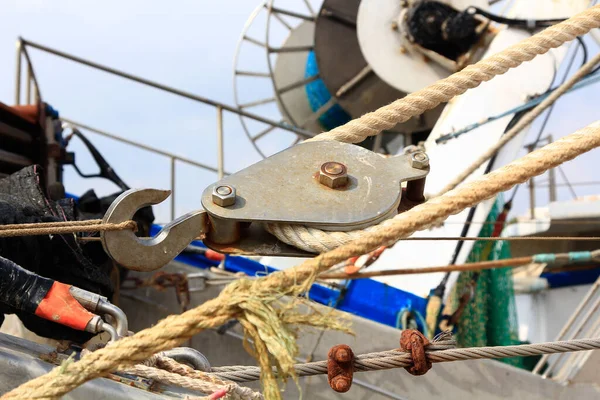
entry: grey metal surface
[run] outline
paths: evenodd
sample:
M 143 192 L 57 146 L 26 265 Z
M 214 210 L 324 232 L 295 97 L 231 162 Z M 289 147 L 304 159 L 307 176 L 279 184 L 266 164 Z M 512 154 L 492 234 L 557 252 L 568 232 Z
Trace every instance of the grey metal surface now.
M 107 298 L 98 294 L 79 288 L 75 286 L 71 286 L 69 289 L 70 294 L 85 308 L 90 311 L 94 313 L 97 311 L 97 307 L 101 300 L 107 300 Z
M 123 311 L 118 307 L 105 300 L 100 300 L 96 309 L 97 313 L 105 314 L 111 316 L 114 321 L 116 332 L 119 336 L 123 337 L 128 335 L 128 322 L 127 317 Z
M 52 347 L 35 343 L 8 335 L 0 333 L 0 395 L 5 393 L 34 378 L 48 372 L 56 366 L 44 361 L 40 358 L 55 351 Z M 152 400 L 182 398 L 190 392 L 155 384 L 151 387 L 158 391 L 154 393 L 131 385 L 136 385 L 149 388 L 152 382 L 141 380 L 136 380 L 133 376 L 132 379 L 122 378 L 124 383 L 120 383 L 111 379 L 103 378 L 96 379 L 85 384 L 62 397 L 63 400 L 127 400 L 131 399 Z M 112 377 L 116 380 L 121 378 Z
M 197 370 L 208 372 L 211 368 L 210 364 L 208 360 L 202 353 L 195 349 L 187 347 L 177 347 L 160 353 L 165 356 L 173 359 L 181 363 L 187 364 Z
M 301 390 L 302 398 L 311 400 L 340 399 L 387 400 L 391 399 L 502 400 L 509 398 L 535 400 L 600 399 L 600 391 L 597 386 L 589 384 L 573 384 L 566 386 L 490 359 L 473 361 L 435 364 L 426 375 L 418 377 L 410 375 L 402 369 L 361 373 L 355 373 L 354 383 L 350 391 L 342 396 L 329 389 L 326 376 L 300 378 L 299 387 L 290 379 L 284 387 L 283 399 L 299 399 Z M 321 338 L 320 331 L 306 328 L 300 330 L 298 342 L 300 348 L 299 361 L 306 361 L 310 356 L 314 361 L 326 359 L 328 350 L 335 345 L 344 343 L 350 346 L 356 354 L 388 350 L 399 347 L 400 331 L 356 316 L 351 316 L 352 328 L 356 335 L 352 336 L 333 331 L 325 331 Z M 170 314 L 181 312 L 173 291 L 159 292 L 141 288 L 121 298 L 121 306 L 129 313 L 131 326 L 136 331 L 149 326 Z M 191 339 L 191 345 L 203 353 L 213 366 L 256 365 L 255 360 L 248 355 L 241 345 L 242 332 L 237 325 L 225 334 L 219 334 L 213 330 L 203 331 Z M 191 308 L 218 295 L 220 288 L 208 285 L 205 291 L 191 293 Z M 170 263 L 165 271 L 191 273 L 197 269 L 178 263 Z M 143 279 L 151 275 L 147 273 L 131 272 Z M 257 382 L 247 385 L 255 389 L 261 388 Z
M 261 161 L 208 187 L 202 195 L 202 204 L 209 214 L 222 218 L 245 221 L 298 223 L 331 230 L 349 230 L 361 228 L 386 218 L 396 209 L 400 201 L 400 182 L 423 178 L 429 170 L 411 168 L 409 156 L 404 155 L 386 158 L 358 146 L 331 141 L 319 141 L 300 144 Z M 318 182 L 319 167 L 330 160 L 346 164 L 350 183 L 344 189 L 331 189 Z M 236 188 L 237 196 L 235 205 L 225 208 L 212 204 L 213 186 L 229 185 Z
M 338 15 L 345 20 L 355 21 L 360 0 L 324 0 L 315 28 L 315 53 L 320 75 L 328 90 L 331 94 L 335 94 L 345 83 L 350 81 L 368 65 L 359 47 L 356 28 L 324 13 L 324 11 Z M 354 119 L 405 95 L 384 83 L 376 74 L 372 73 L 355 85 L 353 90 L 349 90 L 337 100 L 341 105 Z
M 16 75 L 15 80 L 15 105 L 20 105 L 21 85 L 21 72 L 22 66 L 21 68 L 22 58 L 22 44 L 21 40 L 18 40 L 16 46 L 16 66 L 15 71 Z
M 236 242 L 232 244 L 221 244 L 211 241 L 209 237 L 202 241 L 206 246 L 218 252 L 228 254 L 252 256 L 260 255 L 267 256 L 302 257 L 313 257 L 314 255 L 281 242 L 271 234 L 266 231 L 262 224 L 253 223 L 249 226 L 241 228 L 242 237 Z
M 207 217 L 204 210 L 187 213 L 164 226 L 162 230 L 153 238 L 138 238 L 132 230 L 106 231 L 101 233 L 101 238 L 104 250 L 118 263 L 130 269 L 149 271 L 155 270 L 165 265 L 177 256 L 193 239 L 207 232 Z M 119 223 L 131 219 L 137 210 L 146 206 L 158 204 L 166 199 L 170 195 L 169 191 L 149 189 L 133 189 L 125 192 L 115 199 L 105 214 L 103 223 Z

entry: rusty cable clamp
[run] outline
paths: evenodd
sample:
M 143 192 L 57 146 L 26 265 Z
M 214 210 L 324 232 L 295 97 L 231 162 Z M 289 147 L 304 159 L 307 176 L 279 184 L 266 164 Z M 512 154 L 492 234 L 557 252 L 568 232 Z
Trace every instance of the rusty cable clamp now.
M 411 353 L 413 365 L 405 368 L 410 374 L 417 376 L 423 375 L 431 369 L 432 365 L 431 361 L 428 360 L 424 348 L 430 344 L 429 340 L 418 330 L 407 329 L 401 332 L 400 347 L 402 351 Z
M 355 369 L 355 356 L 352 350 L 348 345 L 341 344 L 332 347 L 328 352 L 327 365 L 327 378 L 330 386 L 335 392 L 342 393 L 349 391 L 352 385 L 353 377 Z M 418 330 L 407 329 L 402 331 L 400 339 L 400 351 L 411 353 L 412 365 L 404 368 L 411 374 L 417 376 L 423 375 L 431 369 L 432 363 L 428 359 L 425 349 L 430 343 L 428 339 Z
M 156 270 L 170 262 L 194 240 L 200 237 L 208 248 L 224 254 L 285 256 L 312 256 L 312 254 L 283 243 L 265 230 L 264 223 L 297 224 L 327 231 L 348 231 L 366 228 L 391 217 L 415 204 L 422 202 L 425 178 L 429 171 L 429 158 L 421 151 L 385 158 L 360 146 L 332 141 L 319 141 L 299 144 L 222 179 L 206 188 L 201 197 L 202 209 L 188 213 L 169 223 L 154 237 L 142 239 L 129 230 L 101 232 L 101 241 L 106 252 L 114 261 L 127 268 L 142 271 Z M 103 223 L 118 223 L 130 220 L 136 211 L 143 207 L 160 203 L 169 197 L 170 191 L 150 189 L 133 189 L 125 192 L 113 202 L 103 218 Z M 400 185 L 407 182 L 405 191 Z
M 332 347 L 328 352 L 327 369 L 327 377 L 330 387 L 335 391 L 339 393 L 343 393 L 350 390 L 353 380 L 355 356 L 352 350 L 348 345 L 341 344 Z

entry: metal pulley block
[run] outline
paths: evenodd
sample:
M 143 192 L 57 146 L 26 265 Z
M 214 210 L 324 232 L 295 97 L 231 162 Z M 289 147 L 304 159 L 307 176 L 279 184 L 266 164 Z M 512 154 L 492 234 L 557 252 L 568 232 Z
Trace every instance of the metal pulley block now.
M 228 253 L 283 255 L 307 255 L 294 248 L 282 248 L 282 244 L 267 233 L 260 233 L 262 223 L 276 223 L 299 224 L 327 231 L 348 231 L 362 229 L 394 216 L 401 200 L 401 182 L 423 179 L 429 171 L 428 159 L 424 153 L 420 153 L 421 161 L 415 160 L 411 154 L 387 158 L 358 146 L 334 141 L 320 141 L 300 144 L 227 177 L 205 189 L 202 196 L 202 204 L 209 216 L 210 226 L 204 243 L 215 250 Z
M 355 145 L 331 141 L 316 141 L 303 143 L 283 151 L 223 179 L 204 190 L 201 200 L 204 209 L 189 213 L 168 224 L 153 238 L 137 238 L 132 231 L 106 231 L 101 234 L 104 249 L 116 262 L 129 268 L 146 271 L 156 269 L 168 263 L 192 241 L 201 236 L 206 246 L 222 253 L 282 256 L 306 256 L 310 254 L 281 242 L 265 230 L 264 223 L 298 224 L 328 231 L 347 231 L 363 229 L 396 215 L 402 198 L 401 182 L 408 182 L 406 196 L 417 202 L 422 196 L 425 176 L 429 173 L 429 161 L 426 153 L 418 152 L 391 157 L 385 157 Z M 125 192 L 114 201 L 104 217 L 105 223 L 117 223 L 129 220 L 139 208 L 159 203 L 168 197 L 169 191 L 138 189 Z

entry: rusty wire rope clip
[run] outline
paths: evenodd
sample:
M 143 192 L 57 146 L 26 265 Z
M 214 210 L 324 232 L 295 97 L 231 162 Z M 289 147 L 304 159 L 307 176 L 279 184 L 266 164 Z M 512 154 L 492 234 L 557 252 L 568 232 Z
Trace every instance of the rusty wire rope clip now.
M 335 391 L 339 393 L 347 392 L 351 387 L 353 379 L 354 365 L 355 356 L 351 348 L 347 345 L 341 344 L 332 347 L 329 351 L 327 365 L 327 376 L 330 387 Z
M 413 365 L 404 368 L 411 374 L 417 376 L 424 375 L 432 367 L 432 363 L 427 358 L 424 348 L 430 344 L 429 340 L 418 330 L 407 329 L 402 331 L 400 341 L 400 346 L 402 351 L 411 353 Z

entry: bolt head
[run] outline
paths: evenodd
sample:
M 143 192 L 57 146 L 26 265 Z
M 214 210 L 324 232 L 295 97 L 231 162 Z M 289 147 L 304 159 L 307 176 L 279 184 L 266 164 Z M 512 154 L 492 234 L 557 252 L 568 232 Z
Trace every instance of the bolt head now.
M 327 162 L 322 164 L 319 172 L 319 182 L 324 185 L 330 188 L 339 188 L 345 186 L 348 182 L 348 178 L 346 166 L 344 164 L 337 162 Z
M 225 185 L 213 187 L 212 198 L 213 203 L 219 206 L 223 207 L 227 207 L 235 204 L 236 198 L 236 191 L 234 187 L 229 186 Z
M 424 169 L 429 167 L 429 159 L 426 153 L 419 151 L 420 152 L 415 152 L 411 154 L 411 166 L 414 168 L 420 169 Z
M 342 376 L 338 375 L 331 380 L 331 386 L 336 392 L 343 393 L 349 391 L 351 387 L 351 380 L 344 376 Z
M 341 362 L 348 362 L 351 360 L 351 356 L 347 350 L 343 348 L 338 348 L 340 349 L 337 349 L 335 356 L 336 361 Z

